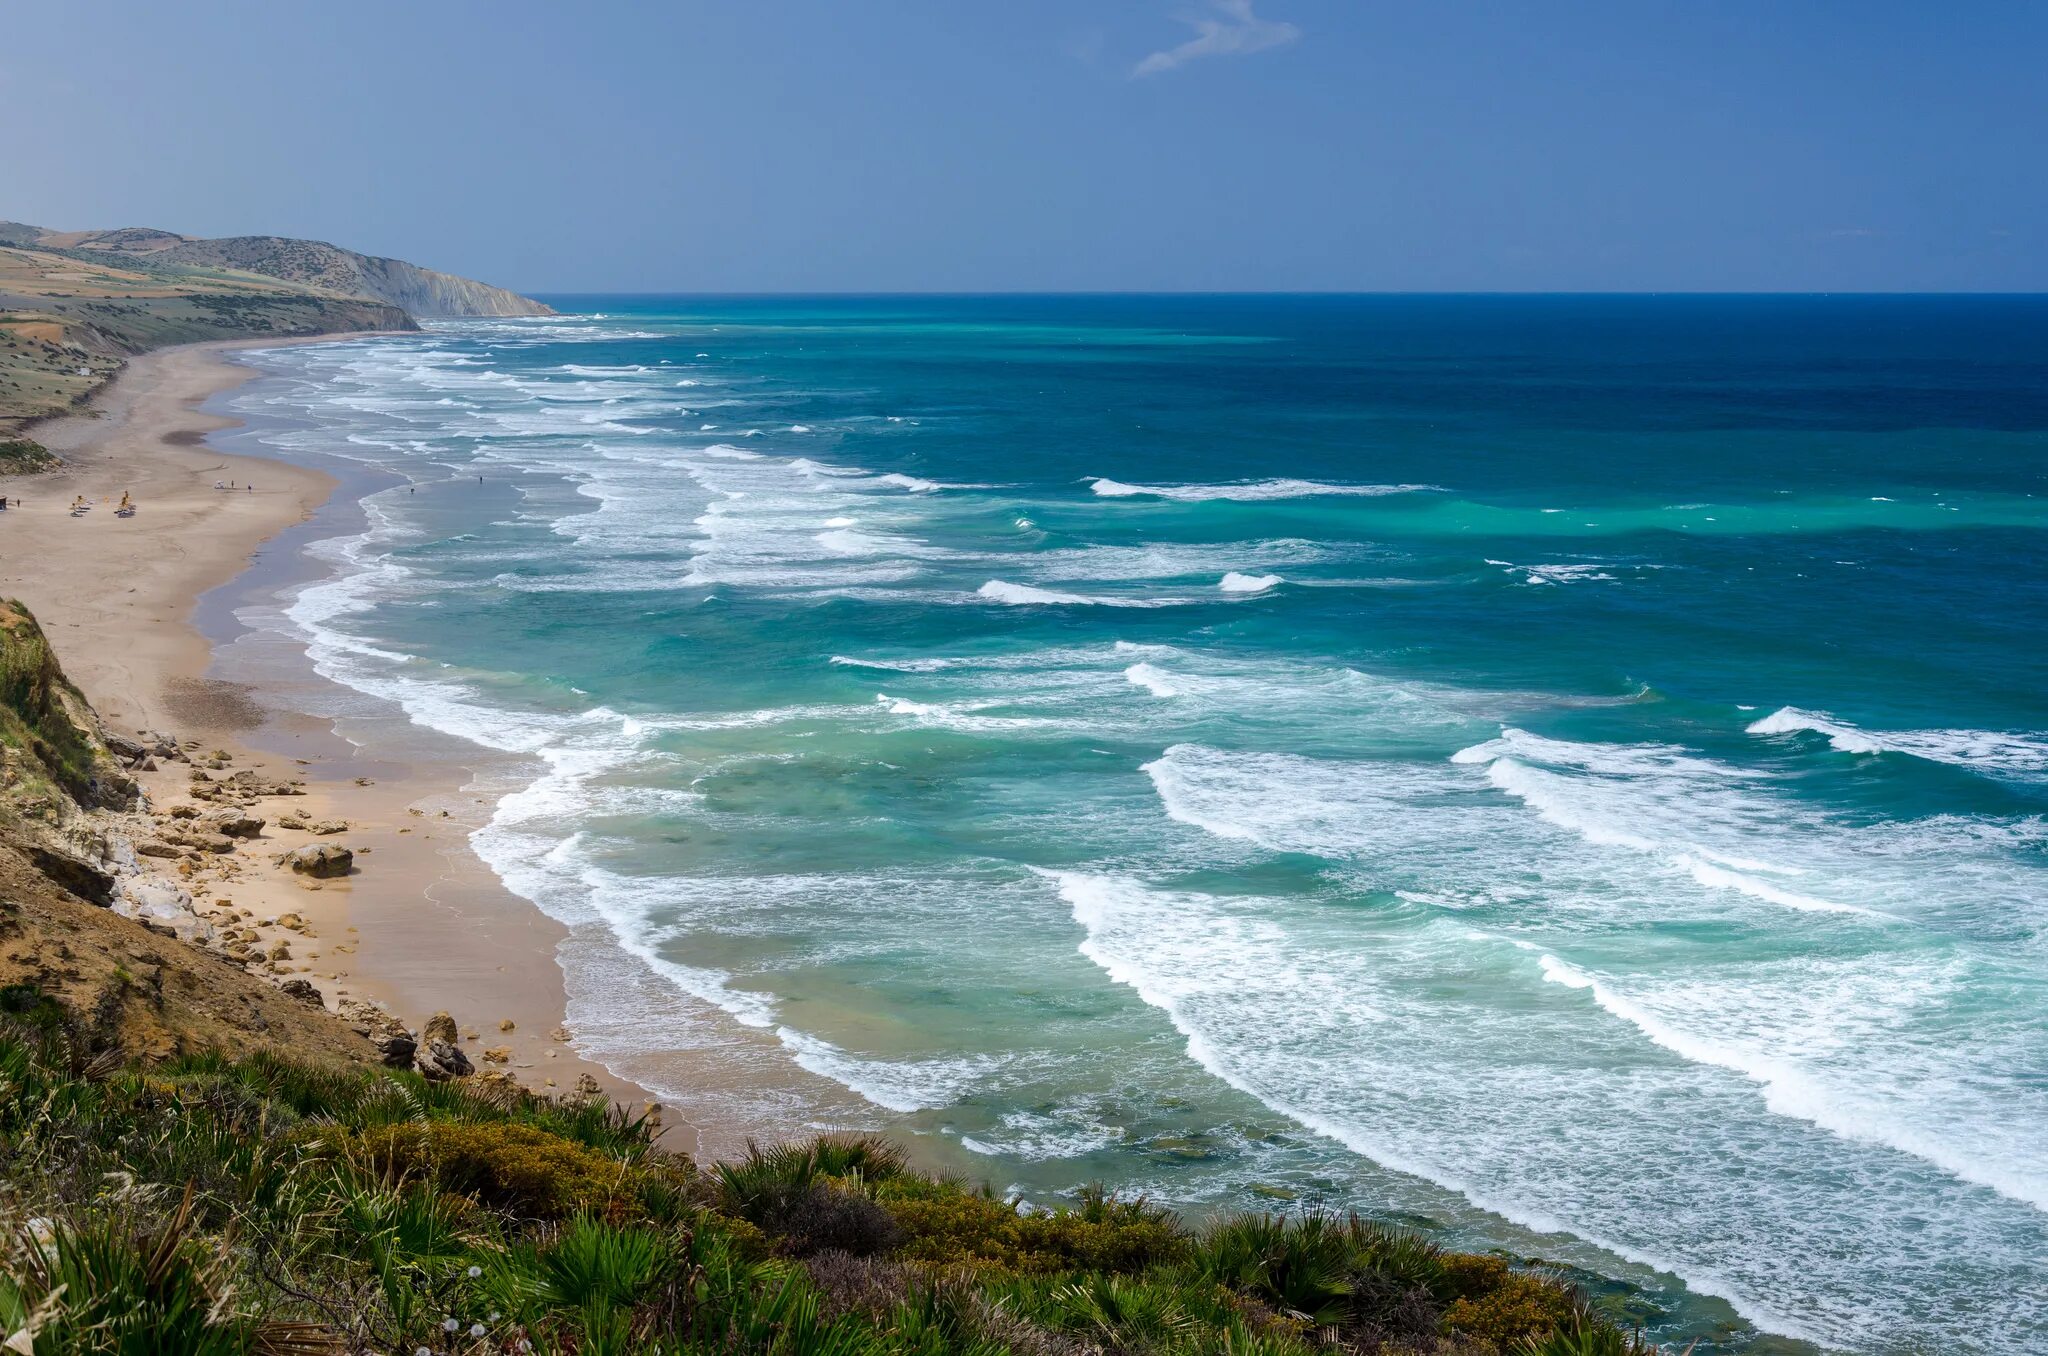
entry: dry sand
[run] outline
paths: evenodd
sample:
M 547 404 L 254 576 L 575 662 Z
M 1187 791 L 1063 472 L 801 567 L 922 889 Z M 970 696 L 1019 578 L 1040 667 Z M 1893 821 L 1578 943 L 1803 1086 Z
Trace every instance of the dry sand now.
M 42 424 L 34 435 L 68 462 L 51 474 L 0 480 L 0 596 L 18 595 L 39 617 L 68 672 L 114 732 L 163 731 L 228 755 L 227 769 L 254 769 L 264 780 L 302 780 L 304 795 L 268 799 L 254 811 L 271 821 L 260 840 L 192 866 L 185 882 L 218 924 L 245 914 L 267 948 L 282 939 L 293 953 L 270 972 L 313 978 L 333 1004 L 346 993 L 380 1001 L 416 1029 L 435 1010 L 452 1012 L 478 1068 L 502 1067 L 535 1089 L 569 1091 L 587 1074 L 619 1101 L 638 1108 L 647 1094 L 577 1054 L 556 1035 L 564 1020 L 563 984 L 553 951 L 564 930 L 502 885 L 468 848 L 466 832 L 442 810 L 475 802 L 462 792 L 471 770 L 454 762 L 368 763 L 324 721 L 290 710 L 277 694 L 208 678 L 213 647 L 192 620 L 198 598 L 246 569 L 269 538 L 312 515 L 339 483 L 320 470 L 225 454 L 205 443 L 205 434 L 234 422 L 199 412 L 200 403 L 254 375 L 220 356 L 238 344 L 197 344 L 136 357 L 84 414 Z M 276 854 L 313 840 L 345 844 L 358 854 L 354 875 L 321 883 L 294 876 L 273 863 Z M 159 811 L 186 800 L 190 768 L 170 762 L 140 777 Z M 278 827 L 279 815 L 347 822 L 346 833 L 324 837 Z M 134 518 L 115 518 L 114 505 L 125 492 L 140 505 Z M 95 504 L 83 517 L 67 511 L 78 494 Z M 293 914 L 304 920 L 303 930 L 267 922 Z M 671 1125 L 670 1141 L 694 1139 L 687 1126 Z M 485 1050 L 509 1052 L 504 1064 L 486 1063 Z

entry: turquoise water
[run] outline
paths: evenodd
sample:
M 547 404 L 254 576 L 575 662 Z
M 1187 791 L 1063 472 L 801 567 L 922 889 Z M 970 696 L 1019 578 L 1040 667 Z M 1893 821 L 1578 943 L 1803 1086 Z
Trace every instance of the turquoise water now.
M 1762 1351 L 1788 1337 L 1855 1352 L 1997 1351 L 2048 1342 L 2048 646 L 2048 301 L 1992 298 L 1183 298 L 791 299 L 565 298 L 560 320 L 446 322 L 420 336 L 266 351 L 234 404 L 275 452 L 353 457 L 400 478 L 369 500 L 369 528 L 315 548 L 329 572 L 273 615 L 336 682 L 487 751 L 491 817 L 473 843 L 510 885 L 572 928 L 561 954 L 580 1044 L 688 1112 L 787 1126 L 866 1124 L 920 1137 L 930 1156 L 1038 1196 L 1096 1177 L 1194 1207 L 1359 1206 L 1603 1274 L 1658 1334 Z

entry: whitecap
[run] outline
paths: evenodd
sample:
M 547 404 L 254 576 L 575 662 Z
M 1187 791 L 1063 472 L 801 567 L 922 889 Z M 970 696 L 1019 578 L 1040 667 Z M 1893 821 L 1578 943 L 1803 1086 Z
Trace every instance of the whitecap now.
M 1069 605 L 1149 608 L 1178 605 L 1183 599 L 1143 599 L 1091 596 L 1046 589 L 999 580 L 988 580 L 976 592 L 977 597 L 1013 606 L 1042 605 Z
M 1248 502 L 1329 496 L 1378 497 L 1439 490 L 1443 487 L 1425 484 L 1366 484 L 1325 482 L 1288 478 L 1217 484 L 1166 485 L 1162 486 L 1129 484 L 1102 477 L 1091 478 L 1091 487 L 1095 495 L 1112 498 L 1143 496 L 1182 502 L 1202 502 L 1215 500 Z
M 1964 729 L 1869 731 L 1829 715 L 1788 706 L 1749 724 L 1745 732 L 1757 735 L 1812 733 L 1826 736 L 1833 750 L 1859 755 L 1898 754 L 1994 774 L 2030 774 L 2048 772 L 2048 739 L 2036 734 Z

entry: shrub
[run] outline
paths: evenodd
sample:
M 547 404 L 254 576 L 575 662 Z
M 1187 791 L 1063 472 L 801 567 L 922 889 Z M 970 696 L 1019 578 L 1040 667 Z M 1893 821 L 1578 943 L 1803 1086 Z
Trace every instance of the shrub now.
M 1487 1291 L 1454 1300 L 1443 1310 L 1443 1331 L 1488 1345 L 1494 1352 L 1512 1352 L 1559 1329 L 1574 1328 L 1588 1321 L 1573 1289 L 1556 1281 L 1530 1272 L 1507 1270 L 1504 1265 L 1497 1284 Z
M 67 1030 L 36 1025 L 32 1000 L 0 1005 L 0 1159 L 7 1161 L 7 1216 L 58 1218 L 0 1279 L 0 1332 L 38 1327 L 36 1350 L 51 1353 L 369 1351 L 547 1351 L 586 1356 L 724 1351 L 731 1356 L 1419 1356 L 1651 1356 L 1587 1307 L 1564 1277 L 1519 1270 L 1509 1258 L 1444 1253 L 1416 1235 L 1340 1216 L 1248 1217 L 1211 1224 L 1191 1240 L 1171 1213 L 1094 1188 L 1056 1213 L 1028 1213 L 988 1191 L 912 1171 L 881 1141 L 834 1138 L 758 1151 L 711 1174 L 652 1146 L 639 1120 L 585 1104 L 552 1105 L 506 1087 L 428 1086 L 412 1074 L 312 1068 L 281 1057 L 194 1056 L 151 1067 L 125 1066 Z M 127 1217 L 158 1217 L 180 1183 L 190 1183 L 171 1225 L 144 1229 Z M 317 1327 L 269 1324 L 274 1317 L 317 1319 Z
M 533 1127 L 512 1122 L 427 1122 L 324 1135 L 322 1140 L 376 1172 L 396 1178 L 427 1177 L 448 1190 L 474 1195 L 487 1206 L 537 1218 L 559 1218 L 587 1210 L 606 1212 L 624 1200 L 633 1185 L 629 1168 L 578 1144 Z
M 1127 1273 L 1179 1257 L 1186 1244 L 1172 1218 L 1139 1202 L 1119 1202 L 1110 1197 L 1077 1211 L 1024 1215 L 1011 1203 L 961 1190 L 958 1186 L 906 1176 L 879 1187 L 877 1198 L 907 1235 L 902 1255 L 915 1260 L 1037 1273 L 1074 1269 Z
M 1445 1299 L 1456 1297 L 1451 1280 L 1454 1259 L 1465 1259 L 1471 1255 L 1449 1254 L 1416 1232 L 1360 1219 L 1354 1214 L 1347 1223 L 1356 1253 L 1356 1269 L 1371 1272 L 1402 1290 L 1423 1290 Z
M 888 1252 L 902 1243 L 907 1236 L 888 1211 L 870 1199 L 854 1193 L 818 1185 L 787 1195 L 755 1218 L 765 1232 L 781 1239 L 785 1250 L 796 1257 L 830 1249 L 862 1257 Z
M 829 1314 L 861 1313 L 877 1319 L 911 1299 L 913 1274 L 901 1263 L 835 1250 L 823 1250 L 805 1259 L 804 1266 L 812 1286 L 819 1293 Z
M 867 1196 L 873 1182 L 897 1179 L 903 1172 L 901 1156 L 890 1145 L 871 1139 L 826 1138 L 763 1149 L 750 1143 L 742 1162 L 722 1165 L 715 1172 L 722 1207 L 780 1240 L 784 1251 L 798 1257 L 828 1249 L 867 1257 L 889 1251 L 904 1241 L 905 1235 L 890 1213 Z

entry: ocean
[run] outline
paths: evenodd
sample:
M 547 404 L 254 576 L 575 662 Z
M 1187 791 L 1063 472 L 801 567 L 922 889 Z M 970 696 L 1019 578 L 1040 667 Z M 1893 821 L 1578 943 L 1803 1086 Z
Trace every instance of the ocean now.
M 774 1132 L 863 1125 L 911 1139 L 926 1157 L 1044 1202 L 1093 1179 L 1193 1210 L 1354 1208 L 1576 1269 L 1658 1335 L 1716 1351 L 1985 1352 L 2048 1346 L 2048 301 L 1991 297 L 1083 297 L 564 297 L 559 318 L 436 322 L 421 334 L 250 352 L 261 378 L 226 398 L 235 450 L 358 462 L 374 484 L 363 527 L 313 544 L 315 572 L 243 620 L 303 646 L 339 691 L 342 732 L 404 729 L 474 747 L 483 806 L 471 842 L 508 885 L 571 929 L 560 953 L 579 1047 L 689 1114 Z

